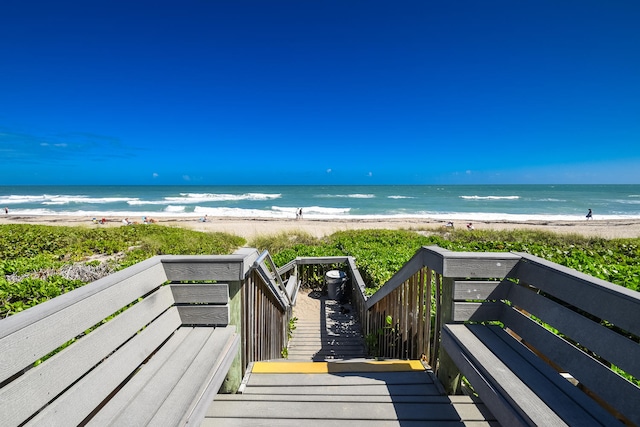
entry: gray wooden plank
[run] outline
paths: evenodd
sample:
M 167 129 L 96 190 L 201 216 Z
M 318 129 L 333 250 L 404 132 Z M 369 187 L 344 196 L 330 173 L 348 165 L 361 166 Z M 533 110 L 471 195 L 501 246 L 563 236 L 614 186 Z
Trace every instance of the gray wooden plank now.
M 88 426 L 102 427 L 103 426 L 113 425 L 114 420 L 120 416 L 127 407 L 136 397 L 149 383 L 154 376 L 162 367 L 174 352 L 178 351 L 191 329 L 180 327 L 173 335 L 151 359 L 124 385 L 88 423 Z
M 432 403 L 449 404 L 453 403 L 451 399 L 447 396 L 441 395 L 396 395 L 392 396 L 387 393 L 382 395 L 365 395 L 361 394 L 351 395 L 320 395 L 316 394 L 312 395 L 288 394 L 220 394 L 215 397 L 215 401 L 241 401 L 245 402 L 260 401 L 285 402 L 317 402 L 328 401 L 355 402 L 384 403 L 391 403 L 395 402 L 428 404 Z M 469 399 L 466 403 L 470 403 Z M 461 404 L 466 402 L 459 402 Z
M 527 348 L 509 334 L 498 328 L 492 326 L 491 331 L 494 333 L 513 350 L 535 367 L 539 375 L 543 375 L 559 389 L 571 397 L 572 401 L 590 414 L 604 424 L 618 422 L 612 416 L 578 388 L 561 376 L 557 371 L 537 357 L 531 350 Z M 546 384 L 542 392 L 536 392 L 540 395 L 549 391 L 550 386 Z M 550 406 L 554 407 L 558 402 L 552 397 Z M 559 413 L 565 409 L 565 407 L 555 411 Z M 529 385 L 533 385 L 529 381 L 525 381 Z
M 244 279 L 244 262 L 247 257 L 243 254 L 234 254 L 230 255 L 214 255 L 198 256 L 182 255 L 162 256 L 162 264 L 169 281 L 205 281 L 209 280 L 226 281 L 238 281 Z
M 203 427 L 217 427 L 221 426 L 230 427 L 271 427 L 275 426 L 282 427 L 317 427 L 320 425 L 324 427 L 345 427 L 345 420 L 322 420 L 321 424 L 317 420 L 273 418 L 269 419 L 227 418 L 217 417 L 215 418 L 206 418 L 201 425 Z M 492 423 L 484 421 L 466 421 L 455 420 L 451 421 L 439 420 L 431 420 L 427 421 L 421 420 L 414 421 L 410 420 L 368 420 L 348 420 L 348 427 L 464 427 L 499 427 L 497 423 Z
M 542 321 L 552 326 L 565 336 L 615 365 L 636 378 L 640 378 L 640 360 L 638 346 L 636 342 L 592 320 L 541 295 L 526 288 L 514 284 L 509 294 L 509 298 L 514 305 L 536 315 Z
M 513 346 L 504 341 L 499 335 L 507 335 L 499 328 L 480 325 L 469 325 L 468 328 L 486 345 L 488 349 L 499 357 L 501 361 L 515 373 L 525 386 L 544 402 L 544 405 L 561 417 L 569 425 L 597 425 L 601 422 L 596 420 L 593 415 L 589 413 L 590 406 L 596 407 L 596 403 L 589 399 L 585 400 L 585 395 L 563 378 L 549 366 L 545 364 L 531 352 L 523 348 L 519 349 L 524 351 L 515 351 Z M 607 415 L 601 410 L 597 417 L 613 424 L 618 421 Z M 508 390 L 505 390 L 519 407 L 522 403 L 518 400 L 519 396 Z M 493 367 L 483 366 L 492 375 Z M 523 347 L 512 338 L 508 337 L 513 343 Z M 538 412 L 542 413 L 545 408 L 538 408 Z
M 146 269 L 135 268 L 130 271 L 122 270 L 127 274 L 115 274 L 99 280 L 54 299 L 40 309 L 40 305 L 0 321 L 0 335 L 4 336 L 0 341 L 0 352 L 2 359 L 0 366 L 0 383 L 93 326 L 110 315 L 158 287 L 166 280 L 162 266 L 156 262 L 155 264 L 146 264 Z
M 484 302 L 480 303 L 472 302 L 455 302 L 453 308 L 453 322 L 473 321 L 476 322 L 497 320 L 500 318 L 504 304 L 500 302 Z
M 283 411 L 279 405 L 274 405 L 270 402 L 253 402 L 249 405 L 243 402 L 235 401 L 215 401 L 208 411 L 207 417 L 214 416 L 228 418 L 236 417 L 247 418 L 278 418 L 326 420 L 330 419 L 351 420 L 387 420 L 391 421 L 402 420 L 460 420 L 460 415 L 451 404 L 436 404 L 426 405 L 419 403 L 379 403 L 375 404 L 351 402 L 295 402 L 287 406 L 287 410 Z
M 640 388 L 613 372 L 609 368 L 585 353 L 576 350 L 574 346 L 517 311 L 511 309 L 503 311 L 503 319 L 506 325 L 516 331 L 525 341 L 552 360 L 566 372 L 578 379 L 582 384 L 595 393 L 609 404 L 634 422 L 640 425 L 640 405 L 635 404 L 640 400 Z
M 226 305 L 197 305 L 177 306 L 183 324 L 188 325 L 219 326 L 226 326 L 229 322 L 229 306 L 225 304 Z
M 69 346 L 40 365 L 32 369 L 0 390 L 0 418 L 9 425 L 20 424 L 62 391 L 112 353 L 117 348 L 134 335 L 145 325 L 152 321 L 172 304 L 173 298 L 168 288 L 164 287 L 153 294 Z
M 45 408 L 29 421 L 28 425 L 40 426 L 45 425 L 77 425 L 86 417 L 109 395 L 154 351 L 181 325 L 177 310 L 172 308 L 124 345 L 84 377 L 57 399 Z
M 188 367 L 187 371 L 182 375 L 148 425 L 156 425 L 161 427 L 170 426 L 197 425 L 205 415 L 208 406 L 220 387 L 232 362 L 236 355 L 239 343 L 239 337 L 235 332 L 235 326 L 215 328 L 193 361 Z
M 111 425 L 122 426 L 136 426 L 147 425 L 162 406 L 176 384 L 200 352 L 213 330 L 212 328 L 188 328 L 189 330 L 181 345 L 168 357 L 163 365 L 152 376 L 146 386 L 139 390 L 138 394 L 119 414 L 113 421 Z
M 220 283 L 212 284 L 184 284 L 174 283 L 170 285 L 176 304 L 189 303 L 228 304 L 229 294 L 228 285 Z
M 534 393 L 528 388 L 523 386 L 518 377 L 495 355 L 486 349 L 482 342 L 464 325 L 444 325 L 442 337 L 442 345 L 461 371 L 470 381 L 484 402 L 500 423 L 504 425 L 514 426 L 519 425 L 545 425 L 562 426 L 567 424 L 551 411 L 539 411 L 546 407 L 545 403 Z M 519 403 L 515 409 L 511 404 L 514 400 Z M 491 373 L 485 371 L 483 367 L 491 368 Z M 493 388 L 499 384 L 500 389 Z
M 504 299 L 506 296 L 510 285 L 508 282 L 490 281 L 454 280 L 454 300 L 497 300 Z
M 161 264 L 161 257 L 156 256 L 133 265 L 123 270 L 113 273 L 108 276 L 30 308 L 22 312 L 4 319 L 0 323 L 0 339 L 1 339 L 35 322 L 45 318 L 52 314 L 68 307 L 115 284 L 141 273 L 164 273 Z M 167 280 L 166 275 L 160 283 L 164 283 Z
M 388 385 L 384 384 L 362 385 L 327 385 L 305 386 L 285 386 L 255 387 L 248 387 L 243 394 L 262 394 L 266 393 L 279 394 L 320 395 L 355 395 L 359 394 L 364 395 L 386 395 L 393 394 L 394 396 L 409 395 L 441 395 L 441 391 L 439 387 L 432 383 L 426 383 L 422 384 L 394 384 Z
M 519 254 L 524 258 L 513 274 L 523 282 L 533 285 L 547 293 L 554 296 L 598 317 L 608 321 L 619 327 L 640 337 L 640 293 L 576 271 L 572 269 L 526 254 Z
M 336 385 L 401 385 L 431 383 L 433 380 L 427 371 L 420 372 L 376 372 L 316 374 L 259 374 L 253 373 L 250 378 L 249 385 L 253 387 L 284 386 L 313 386 Z

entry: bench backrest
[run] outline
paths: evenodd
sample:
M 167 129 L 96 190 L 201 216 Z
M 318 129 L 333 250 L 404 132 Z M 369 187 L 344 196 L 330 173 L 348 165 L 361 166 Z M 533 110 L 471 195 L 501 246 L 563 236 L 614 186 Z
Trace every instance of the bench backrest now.
M 640 388 L 617 373 L 619 369 L 640 380 L 640 293 L 592 277 L 527 254 L 520 254 L 522 258 L 506 279 L 499 281 L 454 281 L 453 300 L 453 322 L 471 321 L 475 322 L 498 321 L 537 354 L 560 372 L 567 373 L 578 381 L 580 387 L 593 397 L 636 424 L 640 424 Z
M 228 305 L 229 293 L 227 284 L 193 284 L 171 283 L 175 279 L 170 267 L 166 270 L 160 256 L 140 263 L 13 316 L 0 321 L 0 417 L 4 425 L 19 425 L 43 410 L 69 411 L 71 419 L 83 420 L 97 407 L 182 325 L 222 326 L 228 324 L 229 314 Z M 204 280 L 201 276 L 192 280 Z

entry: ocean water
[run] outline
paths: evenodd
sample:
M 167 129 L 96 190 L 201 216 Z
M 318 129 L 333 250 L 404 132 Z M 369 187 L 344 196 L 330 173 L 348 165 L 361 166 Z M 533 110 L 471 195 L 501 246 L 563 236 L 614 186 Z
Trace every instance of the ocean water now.
M 0 209 L 8 208 L 10 216 L 63 215 L 85 217 L 156 217 L 169 216 L 200 217 L 204 216 L 254 218 L 295 218 L 297 209 L 302 209 L 304 219 L 361 219 L 422 218 L 446 220 L 466 219 L 473 220 L 584 220 L 588 209 L 593 209 L 594 220 L 640 218 L 640 185 L 486 185 L 466 186 L 427 185 L 423 186 L 0 186 Z

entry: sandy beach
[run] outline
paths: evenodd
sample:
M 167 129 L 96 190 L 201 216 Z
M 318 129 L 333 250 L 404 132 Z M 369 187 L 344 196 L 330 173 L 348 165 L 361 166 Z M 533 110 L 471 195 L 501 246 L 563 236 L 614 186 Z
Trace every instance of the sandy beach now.
M 283 232 L 302 231 L 316 237 L 322 237 L 343 230 L 368 229 L 390 229 L 431 230 L 444 227 L 446 223 L 439 220 L 419 219 L 356 220 L 268 219 L 259 219 L 220 217 L 209 217 L 206 222 L 199 221 L 197 217 L 160 217 L 155 218 L 160 225 L 179 227 L 208 232 L 224 232 L 244 237 L 248 242 L 256 236 L 278 234 Z M 602 220 L 594 219 L 589 221 L 524 221 L 520 222 L 459 220 L 454 222 L 455 228 L 467 230 L 466 224 L 471 221 L 475 230 L 491 229 L 496 230 L 533 229 L 566 234 L 577 234 L 590 237 L 615 238 L 631 238 L 640 237 L 640 219 L 614 220 Z M 122 218 L 107 218 L 108 223 L 97 225 L 92 222 L 92 218 L 68 216 L 21 216 L 9 214 L 0 216 L 0 224 L 13 224 L 17 223 L 73 226 L 84 225 L 92 227 L 122 226 Z

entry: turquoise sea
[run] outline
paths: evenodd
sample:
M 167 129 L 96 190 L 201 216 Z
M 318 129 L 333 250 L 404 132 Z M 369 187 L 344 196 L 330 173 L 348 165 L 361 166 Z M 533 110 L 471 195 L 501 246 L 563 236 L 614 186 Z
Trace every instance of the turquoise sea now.
M 465 219 L 478 220 L 583 220 L 589 208 L 593 210 L 594 220 L 640 218 L 640 185 L 485 185 L 469 186 L 451 185 L 395 186 L 0 186 L 0 207 L 8 209 L 10 215 L 32 216 L 37 215 L 64 215 L 86 217 L 111 217 L 174 216 L 197 217 L 205 215 L 218 217 L 295 218 L 296 211 L 301 208 L 305 219 L 356 219 L 425 218 L 447 220 Z

